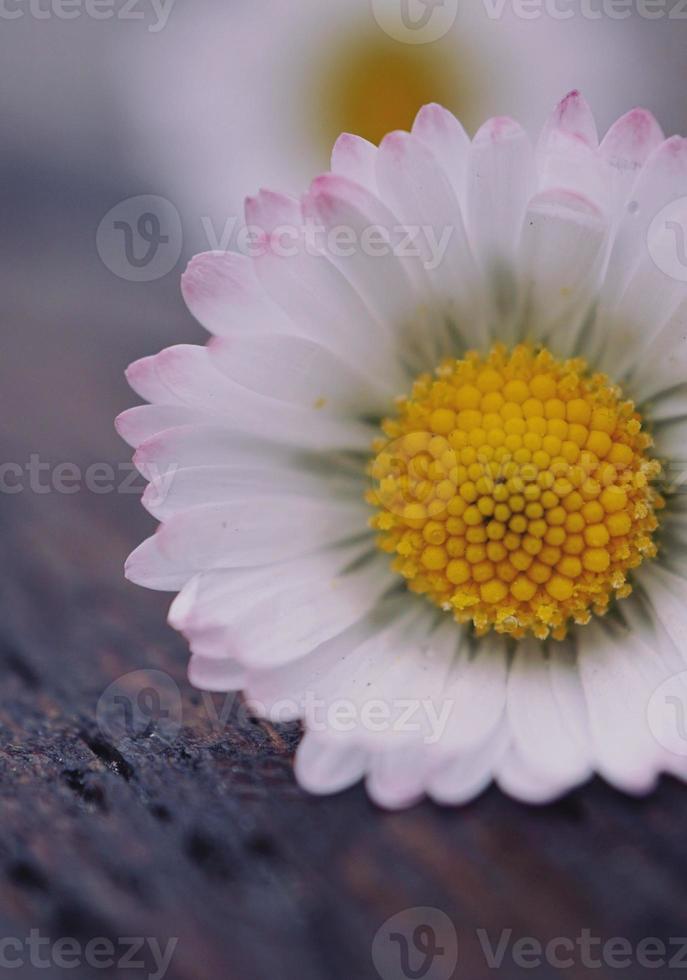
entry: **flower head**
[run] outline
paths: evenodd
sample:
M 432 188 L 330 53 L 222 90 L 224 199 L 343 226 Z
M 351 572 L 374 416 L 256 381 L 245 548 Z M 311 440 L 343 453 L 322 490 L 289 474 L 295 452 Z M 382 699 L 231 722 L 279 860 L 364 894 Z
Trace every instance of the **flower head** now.
M 651 114 L 637 108 L 616 122 L 599 145 L 591 111 L 575 91 L 557 107 L 534 148 L 519 124 L 504 118 L 489 120 L 470 141 L 455 117 L 435 104 L 421 109 L 410 133 L 392 132 L 378 146 L 345 134 L 334 147 L 331 172 L 317 178 L 301 200 L 265 190 L 247 201 L 248 254 L 208 253 L 193 259 L 182 281 L 188 307 L 214 337 L 207 347 L 177 346 L 129 367 L 129 383 L 150 404 L 126 411 L 118 424 L 149 484 L 143 501 L 162 527 L 129 558 L 127 576 L 151 588 L 178 591 L 169 619 L 191 642 L 191 682 L 212 691 L 245 690 L 256 711 L 276 720 L 303 718 L 306 731 L 295 765 L 301 784 L 319 793 L 343 789 L 365 775 L 372 798 L 388 807 L 408 805 L 426 792 L 439 802 L 467 802 L 494 780 L 509 794 L 529 802 L 546 802 L 598 773 L 626 792 L 648 792 L 662 770 L 685 776 L 687 752 L 672 721 L 677 697 L 685 701 L 687 526 L 674 471 L 687 430 L 683 380 L 687 276 L 672 274 L 687 192 L 687 140 L 665 138 Z
M 651 537 L 657 526 L 655 508 L 663 502 L 650 482 L 660 474 L 660 464 L 646 455 L 651 442 L 632 403 L 623 401 L 605 376 L 588 377 L 583 360 L 557 362 L 548 351 L 520 345 L 510 352 L 496 346 L 485 359 L 472 352 L 443 364 L 435 377 L 425 376 L 415 383 L 412 399 L 402 401 L 398 418 L 385 421 L 371 472 L 375 485 L 368 498 L 380 511 L 372 523 L 382 534 L 379 546 L 397 556 L 394 566 L 414 591 L 426 595 L 461 622 L 472 622 L 481 634 L 491 627 L 521 639 L 529 630 L 540 639 L 565 637 L 569 621 L 586 625 L 592 612 L 605 613 L 612 597 L 628 596 L 627 572 L 657 552 Z

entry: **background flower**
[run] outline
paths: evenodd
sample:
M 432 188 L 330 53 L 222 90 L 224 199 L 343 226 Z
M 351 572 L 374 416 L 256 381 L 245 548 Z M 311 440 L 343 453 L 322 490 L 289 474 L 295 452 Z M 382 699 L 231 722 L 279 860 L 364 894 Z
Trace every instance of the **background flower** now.
M 340 132 L 351 131 L 375 140 L 395 128 L 408 128 L 421 104 L 437 100 L 458 114 L 470 132 L 488 115 L 510 114 L 529 127 L 537 126 L 549 109 L 546 92 L 582 87 L 595 104 L 601 126 L 609 126 L 627 104 L 642 104 L 660 114 L 669 128 L 680 129 L 685 115 L 678 93 L 685 80 L 679 33 L 668 21 L 647 21 L 633 11 L 628 19 L 574 17 L 560 21 L 545 12 L 533 19 L 519 18 L 510 2 L 496 18 L 487 2 L 463 3 L 447 34 L 431 44 L 408 45 L 385 34 L 374 17 L 371 0 L 317 0 L 244 2 L 222 7 L 209 0 L 200 0 L 191 7 L 178 5 L 160 34 L 133 33 L 105 52 L 104 83 L 108 86 L 111 109 L 117 112 L 128 141 L 127 165 L 157 181 L 186 217 L 192 249 L 208 247 L 207 230 L 199 225 L 202 216 L 211 218 L 219 235 L 228 219 L 242 215 L 242 195 L 246 186 L 298 187 L 327 164 L 329 148 Z M 657 74 L 645 52 L 660 42 L 662 71 Z

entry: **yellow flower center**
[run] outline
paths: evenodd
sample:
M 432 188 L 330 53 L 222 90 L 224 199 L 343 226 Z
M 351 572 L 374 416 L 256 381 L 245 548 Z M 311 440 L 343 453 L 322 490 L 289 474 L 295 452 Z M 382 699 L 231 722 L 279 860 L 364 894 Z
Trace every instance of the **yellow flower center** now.
M 612 598 L 629 596 L 628 572 L 657 551 L 651 536 L 658 524 L 655 511 L 664 504 L 651 482 L 660 474 L 660 465 L 646 454 L 653 441 L 642 429 L 641 417 L 605 375 L 589 375 L 584 360 L 557 361 L 548 350 L 522 345 L 511 351 L 496 345 L 486 357 L 470 351 L 462 360 L 447 360 L 435 374 L 418 377 L 410 398 L 399 399 L 397 416 L 386 420 L 369 469 L 374 485 L 367 498 L 378 510 L 371 523 L 379 532 L 379 548 L 395 556 L 393 565 L 414 592 L 423 593 L 461 622 L 473 622 L 480 634 L 491 627 L 502 633 L 562 639 L 570 622 L 587 623 L 593 613 L 604 614 Z
M 479 60 L 475 60 L 469 47 L 459 48 L 454 38 L 446 38 L 429 45 L 408 45 L 388 37 L 378 29 L 359 25 L 343 37 L 337 36 L 335 44 L 326 44 L 321 48 L 322 64 L 317 74 L 319 84 L 308 77 L 308 102 L 314 98 L 322 111 L 308 114 L 308 121 L 315 124 L 328 155 L 332 144 L 341 132 L 355 133 L 378 144 L 389 131 L 402 128 L 409 129 L 418 110 L 427 103 L 438 102 L 455 113 L 469 129 L 477 127 L 484 116 L 480 96 L 484 79 Z

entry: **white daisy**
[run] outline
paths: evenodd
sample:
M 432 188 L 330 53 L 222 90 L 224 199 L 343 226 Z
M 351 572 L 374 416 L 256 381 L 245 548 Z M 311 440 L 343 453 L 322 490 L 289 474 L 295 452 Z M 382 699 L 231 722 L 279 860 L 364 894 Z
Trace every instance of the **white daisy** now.
M 469 801 L 492 782 L 522 801 L 548 802 L 597 773 L 627 793 L 647 793 L 661 772 L 687 774 L 674 708 L 685 703 L 687 567 L 687 511 L 667 480 L 687 433 L 685 388 L 687 283 L 660 271 L 675 253 L 676 221 L 655 220 L 672 201 L 674 220 L 687 189 L 687 140 L 665 138 L 651 114 L 638 108 L 616 122 L 600 144 L 589 107 L 575 91 L 558 105 L 533 149 L 523 128 L 508 118 L 491 119 L 469 140 L 456 118 L 435 104 L 421 110 L 410 133 L 392 132 L 378 147 L 346 134 L 334 147 L 331 172 L 317 178 L 301 201 L 265 190 L 246 202 L 247 223 L 258 229 L 250 254 L 208 253 L 194 258 L 183 278 L 183 293 L 193 314 L 214 336 L 207 347 L 178 346 L 130 366 L 130 385 L 150 404 L 126 411 L 117 422 L 149 484 L 143 501 L 162 526 L 128 559 L 127 576 L 146 587 L 179 592 L 169 618 L 191 645 L 190 680 L 206 690 L 245 692 L 259 712 L 275 720 L 303 718 L 306 733 L 295 760 L 298 780 L 312 792 L 337 792 L 365 776 L 371 797 L 385 807 L 406 806 L 426 793 L 444 804 Z

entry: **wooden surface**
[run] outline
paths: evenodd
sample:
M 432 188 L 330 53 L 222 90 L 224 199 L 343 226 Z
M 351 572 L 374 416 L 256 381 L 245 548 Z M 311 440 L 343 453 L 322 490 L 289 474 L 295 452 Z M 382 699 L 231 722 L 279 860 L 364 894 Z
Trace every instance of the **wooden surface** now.
M 329 800 L 308 797 L 295 786 L 291 763 L 299 732 L 250 722 L 235 712 L 220 729 L 210 703 L 185 680 L 185 643 L 164 624 L 169 598 L 129 586 L 122 578 L 122 560 L 152 526 L 133 495 L 25 493 L 0 499 L 0 937 L 27 937 L 33 928 L 50 938 L 151 937 L 179 940 L 167 977 L 177 980 L 366 980 L 377 976 L 371 957 L 373 938 L 386 919 L 403 909 L 428 906 L 444 910 L 461 939 L 457 978 L 559 976 L 551 965 L 523 971 L 508 963 L 498 973 L 488 968 L 474 931 L 482 928 L 496 941 L 502 928 L 544 941 L 559 936 L 575 939 L 585 928 L 601 938 L 624 937 L 634 945 L 649 935 L 666 939 L 686 933 L 685 912 L 687 790 L 668 780 L 650 800 L 633 802 L 597 782 L 546 810 L 524 808 L 493 790 L 465 810 L 442 810 L 428 803 L 393 816 L 372 808 L 361 787 Z M 3 293 L 4 311 L 15 326 L 3 352 L 1 433 L 4 459 L 25 460 L 32 451 L 56 463 L 127 459 L 111 429 L 112 416 L 131 402 L 120 375 L 127 362 L 168 343 L 200 337 L 178 300 L 176 276 L 144 289 L 113 282 L 93 263 L 75 296 L 70 283 L 36 293 L 31 277 L 14 276 Z M 182 723 L 112 737 L 100 699 L 113 681 L 141 667 L 165 672 L 182 700 Z M 675 969 L 590 969 L 578 963 L 560 975 L 571 977 L 679 977 Z M 27 969 L 7 976 L 143 977 L 145 970 Z

